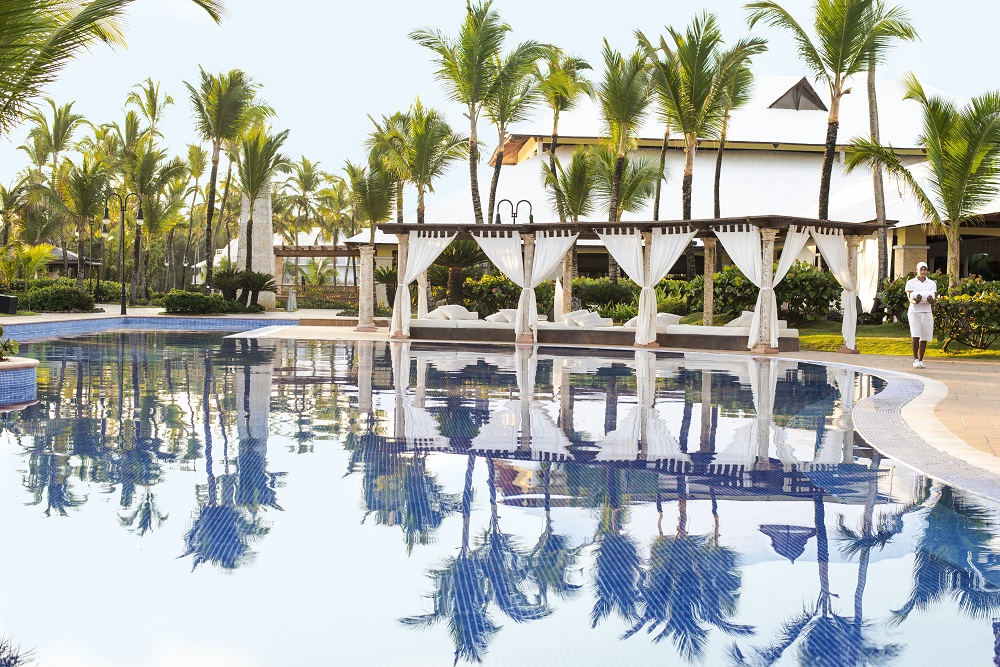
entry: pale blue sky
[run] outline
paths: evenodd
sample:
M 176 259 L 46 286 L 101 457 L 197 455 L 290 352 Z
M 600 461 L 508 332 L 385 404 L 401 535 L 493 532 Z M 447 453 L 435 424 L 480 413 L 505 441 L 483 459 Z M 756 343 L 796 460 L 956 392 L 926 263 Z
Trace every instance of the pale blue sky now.
M 183 81 L 197 81 L 199 64 L 211 71 L 240 67 L 263 85 L 262 96 L 277 110 L 276 127 L 291 129 L 287 152 L 321 161 L 325 169 L 339 172 L 345 159 L 362 160 L 364 135 L 371 129 L 367 114 L 378 116 L 406 108 L 418 94 L 424 102 L 445 110 L 455 127 L 466 127 L 459 106 L 446 102 L 440 85 L 434 81 L 428 53 L 406 37 L 413 28 L 434 27 L 453 35 L 464 11 L 465 0 L 353 2 L 229 0 L 230 16 L 218 26 L 186 0 L 139 0 L 130 15 L 127 28 L 129 49 L 115 51 L 99 46 L 68 67 L 49 93 L 60 103 L 76 99 L 75 109 L 97 123 L 119 120 L 129 87 L 151 76 L 176 100 L 162 127 L 171 150 L 182 154 L 186 143 L 196 140 Z M 666 24 L 682 27 L 702 7 L 718 13 L 728 39 L 746 34 L 744 0 L 705 0 L 696 3 L 635 0 L 556 2 L 541 0 L 497 0 L 495 6 L 515 30 L 511 39 L 536 39 L 559 45 L 598 64 L 603 37 L 619 50 L 634 48 L 634 29 L 657 35 Z M 968 96 L 999 85 L 991 47 L 1000 7 L 971 0 L 904 0 L 923 40 L 897 49 L 884 69 L 884 78 L 896 78 L 911 68 L 923 82 L 954 95 Z M 784 33 L 758 27 L 755 32 L 769 38 L 771 50 L 756 62 L 759 74 L 805 74 Z M 0 140 L 0 180 L 7 183 L 27 161 L 15 148 L 26 134 L 23 127 Z M 460 187 L 464 169 L 459 165 L 438 189 L 439 196 Z M 789 0 L 784 5 L 805 23 L 812 3 L 805 0 Z M 482 122 L 480 135 L 491 150 L 494 134 Z

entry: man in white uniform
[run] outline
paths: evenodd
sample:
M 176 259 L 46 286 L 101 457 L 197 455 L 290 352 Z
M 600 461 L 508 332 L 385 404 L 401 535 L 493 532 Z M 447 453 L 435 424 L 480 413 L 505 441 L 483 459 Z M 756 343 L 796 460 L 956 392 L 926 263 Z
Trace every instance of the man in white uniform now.
M 925 262 L 918 262 L 917 267 L 917 276 L 907 281 L 905 289 L 910 304 L 908 312 L 908 318 L 912 340 L 913 362 L 913 368 L 926 368 L 923 359 L 928 341 L 933 339 L 933 322 L 932 305 L 937 298 L 935 281 L 927 277 L 928 267 Z

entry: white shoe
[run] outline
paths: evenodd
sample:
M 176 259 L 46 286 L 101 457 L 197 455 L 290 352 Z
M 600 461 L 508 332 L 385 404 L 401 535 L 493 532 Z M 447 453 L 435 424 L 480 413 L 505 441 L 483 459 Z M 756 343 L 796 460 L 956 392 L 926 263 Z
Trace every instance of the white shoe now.
M 925 363 L 920 360 L 916 359 L 913 362 L 913 367 L 919 369 L 925 369 L 926 367 Z

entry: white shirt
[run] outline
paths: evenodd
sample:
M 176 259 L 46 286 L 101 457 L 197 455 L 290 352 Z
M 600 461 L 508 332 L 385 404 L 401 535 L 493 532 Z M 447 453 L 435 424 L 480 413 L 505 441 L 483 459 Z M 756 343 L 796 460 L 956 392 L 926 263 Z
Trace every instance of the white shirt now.
M 922 281 L 916 277 L 908 280 L 905 286 L 910 302 L 910 310 L 914 312 L 932 312 L 931 304 L 927 302 L 927 296 L 933 296 L 936 300 L 936 282 L 929 277 Z M 914 303 L 913 298 L 919 293 L 922 297 L 920 303 Z

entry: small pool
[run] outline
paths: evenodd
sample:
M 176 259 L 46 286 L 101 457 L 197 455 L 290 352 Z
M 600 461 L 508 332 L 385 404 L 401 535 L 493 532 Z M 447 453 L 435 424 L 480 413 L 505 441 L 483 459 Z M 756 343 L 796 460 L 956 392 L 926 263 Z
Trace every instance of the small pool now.
M 0 633 L 47 665 L 155 666 L 176 665 L 710 665 L 987 665 L 994 656 L 994 621 L 1000 618 L 1000 530 L 997 503 L 947 486 L 879 455 L 853 428 L 853 407 L 884 387 L 883 380 L 851 370 L 780 359 L 631 352 L 599 357 L 567 349 L 458 348 L 432 345 L 227 338 L 225 333 L 140 332 L 95 334 L 22 344 L 23 355 L 39 359 L 39 403 L 1 416 L 0 463 Z

